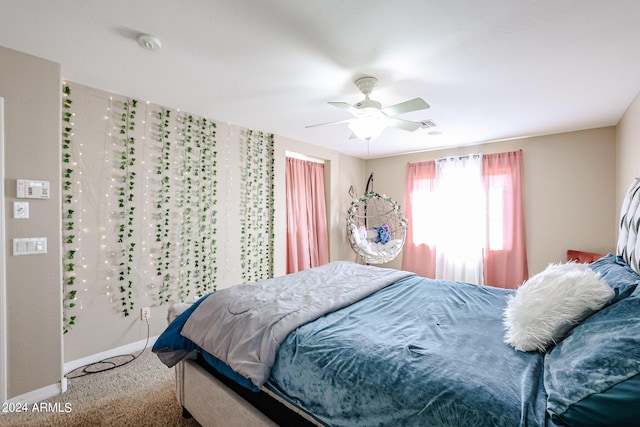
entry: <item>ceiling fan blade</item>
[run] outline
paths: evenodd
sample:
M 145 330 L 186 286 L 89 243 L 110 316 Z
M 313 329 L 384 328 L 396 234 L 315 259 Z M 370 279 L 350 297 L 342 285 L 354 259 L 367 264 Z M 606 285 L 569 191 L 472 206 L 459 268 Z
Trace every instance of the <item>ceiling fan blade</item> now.
M 393 127 L 412 132 L 416 130 L 422 126 L 422 123 L 394 118 L 387 118 L 390 127 Z
M 430 108 L 429 104 L 426 103 L 423 99 L 419 98 L 415 98 L 410 100 L 406 101 L 387 107 L 383 108 L 382 111 L 389 116 L 393 116 L 396 115 Z
M 305 128 L 309 128 L 321 126 L 338 124 L 343 123 L 347 123 L 354 119 L 346 119 L 344 120 L 336 121 L 318 124 L 311 125 L 305 126 Z
M 347 103 L 343 102 L 328 102 L 328 104 L 329 104 L 347 111 L 351 113 L 351 114 L 355 114 L 359 112 L 359 109 Z

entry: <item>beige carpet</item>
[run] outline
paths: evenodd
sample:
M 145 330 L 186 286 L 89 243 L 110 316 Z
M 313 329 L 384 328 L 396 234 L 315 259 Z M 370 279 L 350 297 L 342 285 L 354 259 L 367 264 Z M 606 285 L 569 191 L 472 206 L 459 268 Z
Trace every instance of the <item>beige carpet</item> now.
M 0 415 L 0 426 L 55 426 L 74 427 L 97 426 L 128 426 L 141 427 L 164 426 L 200 426 L 195 420 L 182 418 L 182 410 L 175 397 L 175 386 L 173 369 L 166 368 L 150 350 L 146 350 L 139 358 L 123 366 L 107 371 L 82 377 L 68 379 L 68 392 L 39 403 L 51 404 L 47 407 L 55 412 L 36 412 Z M 27 405 L 31 410 L 33 405 Z

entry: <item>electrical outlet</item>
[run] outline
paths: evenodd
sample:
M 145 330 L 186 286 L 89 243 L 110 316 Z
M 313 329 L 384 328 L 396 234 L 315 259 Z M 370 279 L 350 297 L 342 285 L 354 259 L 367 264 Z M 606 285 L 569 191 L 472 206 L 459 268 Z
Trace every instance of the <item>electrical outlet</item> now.
M 141 310 L 141 320 L 149 320 L 151 317 L 150 307 L 142 307 Z

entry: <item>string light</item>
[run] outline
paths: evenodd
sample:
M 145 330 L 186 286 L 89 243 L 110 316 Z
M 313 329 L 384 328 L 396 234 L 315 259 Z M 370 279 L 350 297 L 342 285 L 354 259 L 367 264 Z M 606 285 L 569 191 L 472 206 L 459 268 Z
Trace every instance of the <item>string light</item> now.
M 136 283 L 134 301 L 150 305 L 160 302 L 158 296 L 161 278 L 154 274 L 166 259 L 169 291 L 174 299 L 184 290 L 193 289 L 198 272 L 194 263 L 205 264 L 209 275 L 200 274 L 199 280 L 211 278 L 217 284 L 216 270 L 220 269 L 222 281 L 237 282 L 238 268 L 233 260 L 237 251 L 237 234 L 228 230 L 238 219 L 237 194 L 245 191 L 235 169 L 236 151 L 243 134 L 230 124 L 222 126 L 199 116 L 193 116 L 176 109 L 168 119 L 167 130 L 171 130 L 169 155 L 166 161 L 167 170 L 158 175 L 158 168 L 165 166 L 159 152 L 161 145 L 157 131 L 161 107 L 147 101 L 138 105 L 141 120 L 131 135 L 136 138 L 135 187 L 132 191 L 136 210 L 131 243 L 137 243 L 136 251 L 139 255 L 129 266 Z M 119 158 L 122 149 L 119 122 L 126 97 L 108 95 L 103 97 L 104 108 L 98 117 L 104 120 L 103 145 L 100 151 L 102 164 L 96 164 L 95 151 L 85 152 L 90 140 L 74 136 L 78 140 L 72 166 L 77 170 L 74 181 L 74 209 L 76 213 L 78 265 L 83 267 L 77 271 L 83 295 L 103 294 L 110 303 L 118 304 L 121 261 L 123 243 L 118 242 L 118 229 L 122 210 L 118 203 L 120 188 L 129 184 L 122 181 Z M 156 226 L 159 221 L 157 203 L 161 198 L 161 180 L 165 175 L 170 181 L 168 200 L 161 202 L 169 211 L 166 242 L 170 244 L 163 253 L 162 242 L 156 242 Z M 250 212 L 262 225 L 268 217 L 259 203 L 255 209 L 252 204 L 260 200 L 254 197 L 245 208 L 248 212 L 258 208 L 260 213 Z M 251 141 L 253 152 L 258 153 L 267 141 L 261 135 Z M 260 182 L 249 182 L 256 191 L 263 191 L 269 184 L 256 177 Z M 83 298 L 76 294 L 79 309 L 84 309 Z M 201 124 L 192 124 L 192 131 L 188 131 L 189 117 Z M 98 238 L 98 244 L 94 250 L 87 244 Z M 71 117 L 85 126 L 84 118 Z M 88 265 L 100 265 L 100 270 L 89 269 Z M 217 228 L 224 232 L 224 236 L 215 236 Z M 254 161 L 267 162 L 255 156 Z M 224 135 L 220 143 L 217 133 Z M 203 188 L 211 189 L 212 193 L 206 193 Z M 251 243 L 256 244 L 257 232 Z M 216 185 L 206 179 L 216 179 Z M 269 148 L 262 150 L 267 156 Z

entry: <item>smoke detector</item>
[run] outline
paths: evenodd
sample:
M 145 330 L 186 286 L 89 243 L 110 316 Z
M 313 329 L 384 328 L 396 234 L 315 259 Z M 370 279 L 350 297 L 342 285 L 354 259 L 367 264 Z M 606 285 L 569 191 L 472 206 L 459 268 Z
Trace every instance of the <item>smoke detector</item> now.
M 161 42 L 159 38 L 149 35 L 145 34 L 141 34 L 137 40 L 139 45 L 143 48 L 147 50 L 151 50 L 153 51 L 161 49 Z

